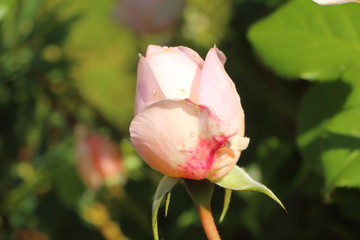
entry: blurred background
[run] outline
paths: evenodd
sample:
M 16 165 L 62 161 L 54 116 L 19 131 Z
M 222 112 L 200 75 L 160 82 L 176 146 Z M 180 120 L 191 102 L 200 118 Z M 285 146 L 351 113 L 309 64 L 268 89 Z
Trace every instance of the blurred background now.
M 310 0 L 110 0 L 101 1 L 31 0 L 0 0 L 0 240 L 65 240 L 78 239 L 91 240 L 152 239 L 151 224 L 151 203 L 156 187 L 162 175 L 146 166 L 130 146 L 128 128 L 133 115 L 133 102 L 135 90 L 138 53 L 144 54 L 148 44 L 175 46 L 182 45 L 192 48 L 204 58 L 209 48 L 215 44 L 229 57 L 225 67 L 236 84 L 246 116 L 246 134 L 252 141 L 238 162 L 255 178 L 273 190 L 286 206 L 287 214 L 273 201 L 260 193 L 246 192 L 234 192 L 228 214 L 218 227 L 223 240 L 252 239 L 360 239 L 360 80 L 360 5 L 353 3 L 335 6 L 318 6 Z M 162 207 L 159 216 L 160 239 L 205 239 L 194 205 L 182 186 L 178 185 L 172 192 L 172 200 L 167 218 Z M 216 187 L 213 202 L 214 218 L 220 217 L 224 191 Z

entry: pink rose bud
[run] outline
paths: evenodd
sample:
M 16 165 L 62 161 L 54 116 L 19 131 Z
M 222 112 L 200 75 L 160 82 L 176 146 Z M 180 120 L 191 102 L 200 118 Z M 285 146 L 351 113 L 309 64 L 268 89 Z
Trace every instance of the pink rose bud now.
M 141 56 L 138 65 L 138 72 L 135 103 L 135 115 L 130 127 L 131 142 L 139 155 L 153 168 L 170 177 L 188 178 L 197 180 L 204 179 L 216 180 L 225 176 L 234 167 L 240 156 L 241 151 L 247 147 L 249 139 L 244 136 L 244 115 L 239 96 L 233 82 L 228 75 L 223 66 L 226 60 L 225 55 L 215 47 L 208 51 L 205 61 L 194 51 L 186 47 L 163 47 L 150 45 L 147 50 L 146 57 Z
M 122 168 L 121 156 L 115 144 L 103 136 L 99 134 L 92 134 L 87 136 L 82 133 L 79 134 L 78 128 L 77 130 L 76 153 L 77 168 L 81 178 L 86 185 L 92 189 L 97 190 L 103 183 L 105 181 L 117 178 L 122 171 L 123 167 Z
M 172 29 L 179 21 L 185 4 L 185 0 L 121 0 L 118 5 L 115 14 L 116 19 L 123 23 L 135 32 L 139 34 L 146 34 L 157 33 L 167 31 Z

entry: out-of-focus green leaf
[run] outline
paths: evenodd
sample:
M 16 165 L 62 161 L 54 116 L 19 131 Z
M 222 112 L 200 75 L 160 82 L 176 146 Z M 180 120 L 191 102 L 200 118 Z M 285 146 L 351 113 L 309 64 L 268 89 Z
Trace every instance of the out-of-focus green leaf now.
M 298 142 L 305 160 L 325 175 L 326 192 L 328 193 L 336 187 L 360 187 L 360 93 L 360 77 L 353 80 L 340 82 L 323 83 L 314 85 L 305 96 L 300 110 L 299 121 L 299 132 Z
M 75 78 L 77 86 L 83 97 L 92 105 L 97 108 L 106 119 L 124 132 L 126 132 L 130 121 L 133 115 L 133 102 L 136 79 L 135 74 L 136 70 L 135 66 L 138 58 L 136 41 L 125 29 L 115 22 L 111 12 L 114 5 L 114 1 L 104 1 L 96 7 L 93 7 L 96 1 L 84 2 L 80 2 L 74 3 L 74 12 L 79 12 L 80 18 L 72 27 L 65 50 L 73 57 L 78 60 L 78 65 L 73 70 L 73 77 Z
M 53 173 L 54 182 L 56 193 L 57 193 L 59 198 L 66 206 L 75 208 L 81 199 L 82 196 L 84 191 L 84 187 L 82 183 L 79 178 L 75 168 L 69 168 L 60 168 L 56 169 Z
M 279 74 L 286 77 L 293 78 L 300 78 L 323 81 L 338 79 L 344 73 L 350 69 L 358 68 L 360 64 L 360 4 L 348 4 L 328 7 L 320 6 L 311 1 L 303 0 L 292 0 L 268 17 L 254 25 L 251 29 L 248 36 L 258 54 L 266 64 Z
M 207 49 L 211 47 L 216 43 L 220 42 L 221 39 L 225 36 L 226 28 L 231 18 L 232 12 L 233 2 L 229 0 L 214 0 L 210 1 L 204 0 L 188 0 L 184 12 L 184 19 L 182 33 L 185 38 L 186 39 L 199 46 L 203 47 Z

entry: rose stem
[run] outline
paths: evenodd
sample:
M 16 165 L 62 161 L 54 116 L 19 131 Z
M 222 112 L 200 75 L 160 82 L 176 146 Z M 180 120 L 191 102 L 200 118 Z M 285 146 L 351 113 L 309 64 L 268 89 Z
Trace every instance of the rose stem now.
M 207 180 L 196 180 L 184 179 L 186 189 L 190 196 L 193 200 L 195 204 L 204 230 L 208 240 L 221 240 L 215 224 L 211 209 L 211 200 L 213 193 L 214 188 L 214 184 Z
M 199 204 L 197 207 L 197 208 L 202 225 L 208 240 L 221 240 L 217 229 L 215 224 L 213 216 L 211 210 L 210 206 L 206 206 Z

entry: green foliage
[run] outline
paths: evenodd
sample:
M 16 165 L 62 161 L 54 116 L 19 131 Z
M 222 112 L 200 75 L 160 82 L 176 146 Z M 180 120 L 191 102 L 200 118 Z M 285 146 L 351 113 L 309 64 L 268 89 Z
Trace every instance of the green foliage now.
M 325 81 L 343 80 L 330 83 L 316 84 L 309 89 L 302 102 L 299 117 L 299 128 L 298 143 L 307 162 L 321 173 L 323 172 L 325 179 L 325 190 L 328 194 L 336 187 L 360 187 L 360 170 L 359 145 L 360 129 L 358 124 L 360 119 L 359 98 L 360 35 L 359 24 L 360 5 L 349 4 L 332 7 L 325 7 L 319 6 L 309 1 L 293 0 L 265 19 L 254 25 L 249 33 L 249 37 L 258 53 L 267 65 L 283 76 L 293 78 L 301 78 L 313 81 Z
M 293 0 L 283 6 L 270 16 L 254 25 L 249 32 L 249 37 L 256 51 L 266 64 L 279 74 L 289 78 L 301 78 L 316 81 L 324 81 L 335 80 L 344 75 L 348 71 L 359 68 L 360 56 L 360 30 L 358 27 L 360 24 L 359 14 L 360 10 L 360 5 L 356 4 L 350 4 L 327 7 L 320 6 L 311 1 Z
M 299 135 L 298 142 L 308 163 L 314 165 L 318 168 L 322 166 L 324 172 L 326 183 L 326 192 L 332 191 L 336 187 L 360 187 L 360 177 L 358 173 L 360 169 L 360 158 L 359 154 L 360 142 L 360 128 L 359 124 L 360 120 L 360 78 L 350 82 L 343 82 L 339 81 L 330 83 L 315 84 L 305 96 L 300 110 L 299 121 Z M 320 94 L 323 97 L 319 98 Z
M 75 79 L 75 83 L 81 95 L 101 113 L 107 121 L 123 133 L 127 133 L 127 129 L 133 114 L 133 104 L 135 84 L 136 84 L 135 65 L 138 59 L 138 50 L 136 44 L 132 44 L 137 40 L 129 34 L 127 30 L 122 28 L 112 19 L 110 10 L 115 4 L 111 1 L 105 1 L 95 8 L 93 5 L 98 3 L 94 0 L 92 4 L 86 4 L 79 2 L 72 4 L 72 11 L 80 15 L 80 19 L 73 24 L 70 30 L 65 47 L 65 51 L 72 57 L 80 62 L 80 65 L 72 69 L 72 74 Z
M 184 11 L 184 21 L 182 29 L 182 33 L 185 39 L 200 47 L 203 47 L 207 49 L 212 47 L 223 38 L 226 32 L 226 25 L 228 24 L 232 14 L 231 12 L 232 2 L 231 0 L 212 0 L 211 2 L 207 1 L 199 0 L 188 0 L 188 4 Z
M 239 191 L 254 191 L 264 193 L 278 203 L 281 207 L 285 209 L 285 208 L 279 199 L 275 196 L 273 192 L 265 186 L 254 180 L 246 173 L 244 169 L 241 168 L 236 166 L 231 170 L 229 174 L 222 178 L 214 181 L 216 184 L 224 188 Z
M 252 140 L 247 150 L 243 152 L 238 164 L 257 180 L 272 189 L 287 207 L 288 215 L 265 196 L 249 191 L 229 191 L 225 192 L 215 185 L 212 203 L 213 217 L 224 219 L 218 226 L 222 239 L 293 239 L 355 239 L 360 236 L 359 145 L 360 78 L 359 63 L 359 5 L 354 3 L 336 6 L 318 6 L 310 0 L 242 0 L 226 1 L 188 0 L 178 26 L 170 31 L 153 35 L 138 35 L 114 18 L 118 5 L 114 1 L 0 0 L 0 230 L 0 240 L 65 239 L 151 239 L 153 235 L 151 225 L 153 194 L 162 176 L 148 166 L 135 153 L 128 139 L 128 126 L 133 116 L 132 109 L 135 89 L 138 52 L 144 55 L 147 44 L 189 46 L 204 57 L 209 48 L 215 44 L 227 55 L 226 70 L 234 81 L 240 94 L 246 118 L 246 133 Z M 124 171 L 115 182 L 106 182 L 96 191 L 87 187 L 80 179 L 76 162 L 74 129 L 79 123 L 86 125 L 89 131 L 101 133 L 116 142 L 122 152 Z M 163 239 L 183 239 L 196 240 L 205 238 L 194 206 L 183 187 L 171 189 L 171 209 L 166 188 L 155 196 L 157 209 L 165 197 L 165 213 L 157 216 Z M 289 81 L 300 78 L 311 81 Z

